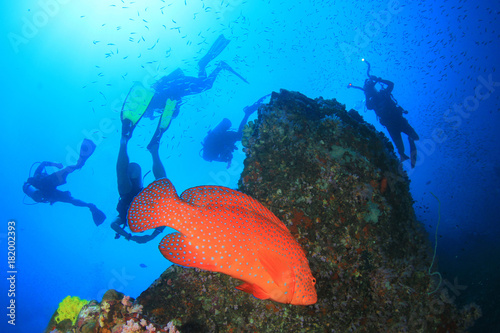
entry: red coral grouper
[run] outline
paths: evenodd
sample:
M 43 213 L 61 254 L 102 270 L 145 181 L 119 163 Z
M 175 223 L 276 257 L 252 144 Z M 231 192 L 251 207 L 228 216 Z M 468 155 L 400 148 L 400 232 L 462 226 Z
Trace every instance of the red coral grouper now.
M 133 201 L 128 212 L 128 219 L 131 231 L 138 232 L 162 226 L 168 226 L 179 231 L 165 236 L 159 245 L 159 249 L 166 258 L 175 264 L 223 273 L 245 282 L 236 288 L 246 292 L 260 299 L 269 299 L 286 304 L 307 305 L 316 303 L 317 298 L 314 279 L 303 251 L 284 224 L 270 211 L 254 199 L 242 193 L 225 187 L 213 186 L 201 186 L 188 189 L 178 196 L 172 183 L 167 179 L 160 179 L 151 184 L 140 193 Z

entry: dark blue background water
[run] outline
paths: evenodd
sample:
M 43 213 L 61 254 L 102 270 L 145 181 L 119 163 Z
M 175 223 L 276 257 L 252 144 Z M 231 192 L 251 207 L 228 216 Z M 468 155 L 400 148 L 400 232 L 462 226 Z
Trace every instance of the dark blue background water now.
M 428 231 L 433 245 L 438 217 L 436 195 L 442 203 L 438 250 L 438 268 L 446 280 L 443 285 L 459 304 L 475 301 L 483 308 L 489 332 L 493 329 L 499 289 L 499 218 L 496 210 L 500 202 L 499 108 L 500 74 L 496 70 L 499 61 L 498 1 L 439 1 L 423 4 L 417 1 L 224 1 L 195 0 L 131 2 L 127 1 L 27 0 L 1 4 L 2 114 L 2 186 L 0 243 L 2 248 L 2 301 L 1 332 L 41 332 L 60 301 L 68 294 L 98 300 L 110 287 L 136 297 L 170 265 L 158 252 L 156 240 L 143 246 L 115 238 L 110 226 L 118 198 L 115 169 L 120 134 L 119 111 L 125 95 L 135 80 L 149 84 L 180 66 L 186 75 L 197 75 L 196 64 L 221 32 L 232 42 L 207 69 L 210 73 L 218 60 L 225 60 L 251 83 L 247 85 L 228 72 L 221 73 L 211 90 L 185 99 L 181 113 L 163 137 L 160 150 L 168 175 L 179 191 L 201 184 L 217 184 L 235 188 L 243 165 L 244 154 L 239 150 L 229 170 L 225 164 L 204 162 L 199 156 L 200 144 L 207 131 L 227 116 L 236 128 L 243 116 L 242 109 L 264 95 L 282 88 L 299 91 L 311 97 L 336 98 L 348 108 L 357 108 L 366 119 L 384 132 L 371 111 L 364 111 L 362 92 L 345 88 L 349 82 L 362 86 L 366 73 L 363 57 L 371 61 L 373 74 L 395 81 L 394 95 L 409 113 L 406 117 L 420 135 L 418 166 L 412 170 L 404 165 L 410 177 L 416 212 Z M 78 147 L 85 137 L 94 140 L 98 148 L 83 169 L 69 176 L 67 185 L 61 187 L 80 199 L 93 202 L 107 214 L 108 220 L 96 229 L 88 210 L 61 203 L 24 206 L 21 188 L 33 162 L 45 160 L 73 164 Z M 7 221 L 16 220 L 16 327 L 7 324 L 8 285 L 7 280 Z M 157 123 L 146 119 L 141 122 L 128 148 L 132 161 L 140 163 L 145 171 L 151 168 L 150 156 L 145 148 Z M 154 180 L 150 174 L 144 182 Z

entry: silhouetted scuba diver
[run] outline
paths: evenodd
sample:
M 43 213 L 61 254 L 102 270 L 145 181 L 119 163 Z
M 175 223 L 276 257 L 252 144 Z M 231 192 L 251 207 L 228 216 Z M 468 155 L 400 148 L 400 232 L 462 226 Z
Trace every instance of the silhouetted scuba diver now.
M 92 214 L 94 222 L 97 226 L 103 223 L 106 218 L 105 214 L 97 208 L 94 204 L 86 202 L 73 198 L 70 192 L 58 190 L 57 187 L 66 183 L 66 179 L 69 174 L 83 167 L 86 161 L 93 153 L 96 146 L 91 140 L 85 139 L 81 145 L 79 158 L 76 164 L 71 166 L 63 167 L 62 163 L 57 163 L 46 161 L 41 162 L 32 176 L 30 176 L 23 186 L 23 192 L 37 203 L 50 203 L 51 205 L 57 202 L 62 202 L 69 203 L 75 206 L 89 208 Z M 46 172 L 46 166 L 52 166 L 62 170 L 50 174 Z
M 263 104 L 264 99 L 265 99 L 271 95 L 269 94 L 262 97 L 252 105 L 246 106 L 243 110 L 245 115 L 240 124 L 237 132 L 229 130 L 232 124 L 229 119 L 224 118 L 214 129 L 210 130 L 202 143 L 203 147 L 201 152 L 203 159 L 210 162 L 212 161 L 227 162 L 229 169 L 233 155 L 233 151 L 237 148 L 235 144 L 237 141 L 241 141 L 243 134 L 243 129 L 248 121 L 249 116 L 257 110 L 259 106 Z
M 143 188 L 142 177 L 142 171 L 139 164 L 130 162 L 127 151 L 127 145 L 137 124 L 144 114 L 147 106 L 139 107 L 135 104 L 126 102 L 123 105 L 121 110 L 122 132 L 119 151 L 116 166 L 118 190 L 120 198 L 116 208 L 118 216 L 111 224 L 111 228 L 116 232 L 115 239 L 123 236 L 128 240 L 132 240 L 138 243 L 145 243 L 153 239 L 163 231 L 164 227 L 156 228 L 152 234 L 140 236 L 133 236 L 124 229 L 128 226 L 127 214 L 130 205 L 135 196 L 141 192 Z M 168 127 L 170 122 L 170 118 L 166 121 L 167 114 L 163 113 L 160 119 L 154 135 L 147 147 L 152 156 L 153 166 L 153 172 L 155 179 L 166 178 L 166 172 L 159 156 L 159 143 L 162 135 Z
M 392 95 L 392 91 L 394 87 L 394 83 L 388 80 L 385 80 L 370 74 L 370 64 L 363 59 L 367 63 L 368 67 L 367 73 L 368 77 L 365 81 L 363 88 L 349 84 L 348 88 L 352 87 L 358 89 L 363 90 L 365 94 L 366 107 L 370 110 L 374 110 L 381 124 L 386 127 L 397 149 L 402 162 L 410 158 L 404 153 L 404 145 L 402 140 L 401 133 L 405 133 L 408 137 L 410 147 L 411 167 L 415 167 L 417 156 L 417 151 L 415 141 L 419 140 L 419 136 L 403 116 L 403 114 L 409 113 L 400 106 Z M 378 91 L 374 86 L 378 83 L 386 85 Z
M 229 71 L 245 82 L 248 83 L 244 78 L 235 71 L 225 61 L 220 61 L 210 75 L 207 75 L 206 66 L 214 59 L 225 49 L 229 42 L 221 33 L 217 39 L 203 58 L 198 63 L 198 77 L 184 75 L 183 71 L 179 68 L 167 75 L 161 78 L 153 84 L 152 89 L 146 88 L 139 84 L 134 85 L 127 96 L 125 103 L 133 104 L 140 108 L 145 108 L 145 116 L 151 119 L 160 113 L 164 116 L 163 127 L 169 128 L 170 120 L 178 116 L 183 97 L 203 92 L 211 88 L 220 71 L 225 70 Z M 152 141 L 158 141 L 158 137 L 162 133 L 157 133 L 153 136 Z

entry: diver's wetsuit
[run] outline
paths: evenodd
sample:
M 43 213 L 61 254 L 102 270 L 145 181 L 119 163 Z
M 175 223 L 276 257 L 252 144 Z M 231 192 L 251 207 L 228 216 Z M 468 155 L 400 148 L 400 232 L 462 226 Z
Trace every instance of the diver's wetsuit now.
M 242 140 L 244 126 L 246 125 L 251 114 L 253 114 L 263 102 L 271 94 L 269 94 L 262 97 L 252 105 L 246 106 L 243 110 L 245 114 L 240 124 L 237 132 L 229 130 L 232 124 L 229 119 L 224 118 L 213 130 L 209 131 L 202 144 L 203 146 L 203 150 L 202 157 L 207 161 L 213 161 L 226 162 L 230 163 L 233 157 L 233 151 L 237 148 L 235 143 Z
M 29 177 L 25 185 L 34 187 L 39 193 L 33 197 L 37 198 L 35 201 L 41 202 L 53 204 L 56 202 L 69 202 L 73 199 L 69 191 L 62 191 L 57 189 L 57 187 L 66 183 L 66 179 L 67 173 L 63 175 L 63 177 L 61 173 L 53 173 L 49 175 L 45 172 L 37 169 L 33 177 Z M 43 162 L 40 166 L 44 168 L 47 164 L 47 162 Z M 37 199 L 41 199 L 40 201 Z
M 124 236 L 128 240 L 132 240 L 138 243 L 145 243 L 153 239 L 163 231 L 166 227 L 157 227 L 151 235 L 133 236 L 124 229 L 128 226 L 127 219 L 128 210 L 134 198 L 141 192 L 143 188 L 139 187 L 135 187 L 128 192 L 121 195 L 118 203 L 116 209 L 119 215 L 111 225 L 111 227 L 116 233 L 115 239 L 121 237 L 119 236 Z
M 205 91 L 211 89 L 220 71 L 224 70 L 228 70 L 247 83 L 249 83 L 230 67 L 226 62 L 222 61 L 218 63 L 216 68 L 208 76 L 206 70 L 206 66 L 222 52 L 229 43 L 229 40 L 222 35 L 220 35 L 211 47 L 207 53 L 198 63 L 198 77 L 186 76 L 180 68 L 175 69 L 174 71 L 155 82 L 153 86 L 155 93 L 150 102 L 144 115 L 149 118 L 153 119 L 155 115 L 155 111 L 163 112 L 168 100 L 173 100 L 174 110 L 169 110 L 172 114 L 172 119 L 178 116 L 183 97 L 204 92 Z
M 121 196 L 117 205 L 116 209 L 118 213 L 118 217 L 126 224 L 127 218 L 128 208 L 129 210 L 130 205 L 135 197 L 136 196 L 141 192 L 143 188 L 135 188 L 126 194 Z
M 391 94 L 394 87 L 394 83 L 388 80 L 383 80 L 378 78 L 375 80 L 366 80 L 364 89 L 367 109 L 374 110 L 382 125 L 386 127 L 402 159 L 408 159 L 404 152 L 404 147 L 401 135 L 402 132 L 408 135 L 412 157 L 412 166 L 414 166 L 416 155 L 416 149 L 414 141 L 419 140 L 419 136 L 403 116 L 404 109 L 395 102 Z M 380 82 L 386 85 L 386 87 L 377 92 L 374 86 L 376 82 Z
M 231 123 L 226 117 L 218 125 L 218 126 L 209 132 L 203 143 L 203 153 L 202 157 L 207 161 L 231 162 L 233 156 L 232 154 L 236 147 L 235 143 L 239 140 L 241 140 L 241 135 L 237 132 L 229 130 Z
M 33 177 L 29 177 L 23 186 L 23 192 L 37 203 L 49 203 L 52 205 L 57 202 L 69 203 L 78 207 L 86 207 L 90 209 L 95 224 L 98 226 L 103 223 L 106 218 L 105 214 L 97 208 L 94 204 L 85 202 L 78 199 L 73 198 L 69 191 L 62 191 L 56 188 L 66 183 L 67 176 L 74 171 L 80 169 L 90 154 L 83 159 L 81 158 L 76 165 L 70 166 L 56 172 L 49 174 L 45 171 L 45 166 L 54 166 L 62 169 L 62 164 L 45 161 L 40 164 L 34 173 Z

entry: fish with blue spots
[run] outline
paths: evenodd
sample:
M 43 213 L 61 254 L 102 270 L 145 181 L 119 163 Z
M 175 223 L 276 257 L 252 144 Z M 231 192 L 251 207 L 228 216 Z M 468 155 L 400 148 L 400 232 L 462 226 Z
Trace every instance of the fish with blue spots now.
M 148 186 L 134 199 L 128 212 L 129 227 L 135 233 L 162 226 L 168 226 L 178 231 L 164 237 L 159 246 L 161 253 L 172 263 L 186 267 L 193 267 L 225 274 L 245 282 L 235 288 L 251 294 L 258 299 L 269 299 L 281 303 L 299 305 L 310 305 L 316 303 L 317 297 L 315 286 L 316 281 L 312 275 L 308 261 L 303 250 L 284 224 L 270 211 L 256 200 L 241 192 L 219 186 L 200 186 L 188 189 L 178 196 L 174 187 L 168 179 L 159 179 Z

